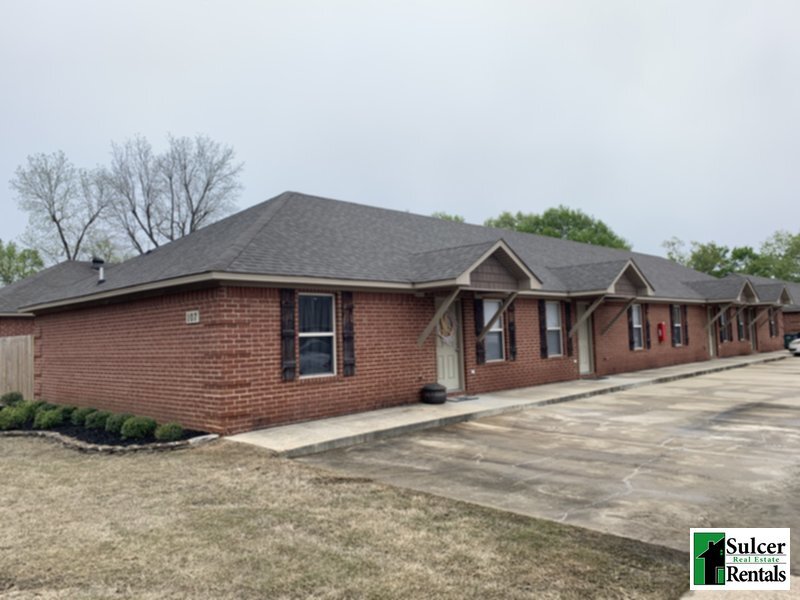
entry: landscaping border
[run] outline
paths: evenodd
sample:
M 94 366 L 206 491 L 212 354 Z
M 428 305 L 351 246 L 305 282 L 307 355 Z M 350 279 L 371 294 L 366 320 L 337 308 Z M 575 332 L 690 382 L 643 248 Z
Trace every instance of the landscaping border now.
M 214 441 L 220 437 L 216 434 L 209 434 L 172 442 L 160 442 L 122 446 L 92 444 L 52 431 L 39 431 L 12 430 L 8 431 L 0 431 L 0 437 L 36 437 L 51 440 L 63 446 L 83 453 L 120 454 L 148 452 L 153 453 L 184 449 L 204 445 Z

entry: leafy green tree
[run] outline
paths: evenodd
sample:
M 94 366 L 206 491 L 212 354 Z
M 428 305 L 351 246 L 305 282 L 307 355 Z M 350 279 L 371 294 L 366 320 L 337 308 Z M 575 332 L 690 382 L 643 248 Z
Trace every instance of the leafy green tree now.
M 562 205 L 549 209 L 542 214 L 502 212 L 498 217 L 489 219 L 485 222 L 486 226 L 507 229 L 614 248 L 627 249 L 631 248 L 630 244 L 623 238 L 614 233 L 604 222 L 589 215 L 580 210 L 570 208 Z
M 13 242 L 9 242 L 5 244 L 0 239 L 0 283 L 7 285 L 31 275 L 35 273 L 43 267 L 43 262 L 41 257 L 37 251 L 32 249 L 21 249 Z
M 445 212 L 440 211 L 436 211 L 431 214 L 432 217 L 435 217 L 443 220 L 461 223 L 466 222 L 463 216 L 455 214 L 449 214 Z
M 691 242 L 692 248 L 688 260 L 687 266 L 695 270 L 719 277 L 723 277 L 733 271 L 729 248 L 712 242 L 705 243 Z
M 771 271 L 770 276 L 789 281 L 800 282 L 800 233 L 792 234 L 787 231 L 777 231 L 762 244 L 760 254 L 765 265 Z

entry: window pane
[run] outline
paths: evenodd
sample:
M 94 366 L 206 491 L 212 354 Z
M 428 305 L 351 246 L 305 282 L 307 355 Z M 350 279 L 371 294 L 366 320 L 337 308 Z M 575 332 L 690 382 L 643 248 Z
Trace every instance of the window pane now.
M 560 303 L 554 302 L 546 302 L 546 322 L 547 328 L 560 328 L 561 324 Z
M 496 360 L 503 360 L 502 336 L 502 332 L 489 332 L 484 339 L 485 345 L 485 357 L 487 361 Z
M 497 300 L 483 300 L 484 320 L 484 326 L 489 323 L 490 320 L 501 306 L 501 302 Z M 491 330 L 502 330 L 502 315 L 493 326 Z
M 634 326 L 641 326 L 642 322 L 641 313 L 641 305 L 632 305 L 632 318 Z
M 310 332 L 333 332 L 333 298 L 330 296 L 321 296 L 299 295 L 299 330 L 301 333 Z
M 682 341 L 680 325 L 676 324 L 673 328 L 672 337 L 673 345 L 681 345 Z
M 330 374 L 333 373 L 333 336 L 325 337 L 304 337 L 299 339 L 300 357 L 300 375 Z
M 636 327 L 633 329 L 634 343 L 634 348 L 643 348 L 642 327 Z
M 562 338 L 560 330 L 547 330 L 547 346 L 548 356 L 557 356 L 562 354 Z

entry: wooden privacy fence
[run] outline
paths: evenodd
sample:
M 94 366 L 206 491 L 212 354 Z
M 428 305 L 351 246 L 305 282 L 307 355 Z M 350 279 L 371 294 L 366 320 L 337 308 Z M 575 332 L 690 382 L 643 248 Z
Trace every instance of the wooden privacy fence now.
M 0 395 L 12 391 L 20 391 L 26 399 L 33 399 L 34 377 L 34 363 L 33 336 L 17 336 L 15 337 L 0 337 Z

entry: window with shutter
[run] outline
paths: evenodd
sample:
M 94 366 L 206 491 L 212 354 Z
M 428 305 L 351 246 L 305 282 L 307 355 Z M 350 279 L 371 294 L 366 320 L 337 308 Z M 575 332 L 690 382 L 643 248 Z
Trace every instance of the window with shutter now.
M 540 299 L 538 302 L 538 319 L 540 338 L 540 358 L 548 358 L 548 349 L 547 330 L 545 301 Z
M 561 315 L 561 302 L 546 302 L 546 325 L 547 357 L 558 357 L 563 355 L 563 335 Z
M 568 356 L 573 356 L 573 340 L 569 333 L 572 328 L 572 305 L 570 302 L 566 302 L 564 306 L 565 325 L 564 329 L 566 333 L 566 337 L 567 353 Z
M 647 350 L 651 349 L 651 343 L 652 345 L 651 336 L 651 329 L 649 317 L 649 304 L 644 304 L 645 329 L 645 342 Z
M 505 359 L 503 316 L 500 316 L 494 323 L 487 334 L 484 338 L 485 348 L 485 359 L 487 362 L 496 361 L 501 361 Z M 484 325 L 490 321 L 502 305 L 502 301 L 487 299 L 483 301 L 483 317 Z
M 298 296 L 298 311 L 299 321 L 298 336 L 300 371 L 300 377 L 312 377 L 336 374 L 335 314 L 334 307 L 335 302 L 333 294 L 309 294 L 303 293 Z
M 682 308 L 683 335 L 683 344 L 687 346 L 689 345 L 688 317 L 688 312 L 687 305 L 683 305 Z
M 671 335 L 672 347 L 680 347 L 683 342 L 683 335 L 682 330 L 683 330 L 681 310 L 680 309 L 680 305 L 674 304 L 670 306 Z
M 643 349 L 643 331 L 642 308 L 640 304 L 634 304 L 629 309 L 629 345 L 632 350 L 638 350 Z

